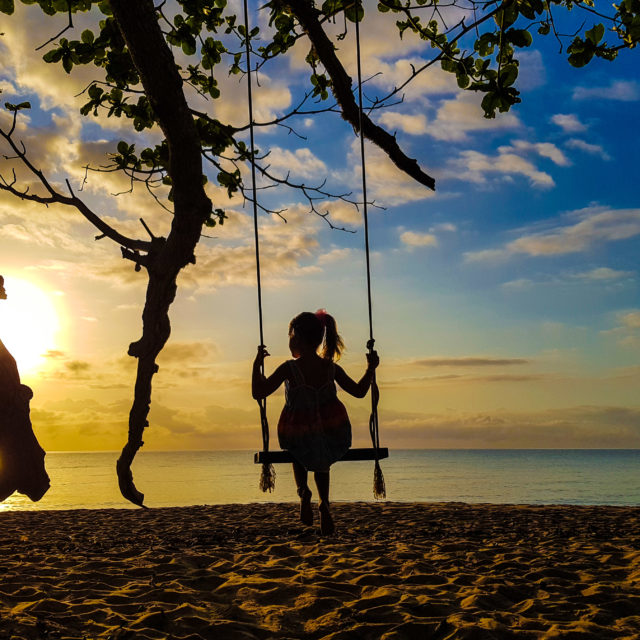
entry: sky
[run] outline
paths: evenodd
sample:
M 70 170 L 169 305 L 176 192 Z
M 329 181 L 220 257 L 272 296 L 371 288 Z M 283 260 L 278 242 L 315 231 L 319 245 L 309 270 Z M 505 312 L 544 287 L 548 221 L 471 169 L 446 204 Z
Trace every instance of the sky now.
M 478 94 L 458 90 L 454 77 L 433 67 L 405 88 L 403 101 L 373 114 L 374 120 L 396 134 L 400 146 L 438 181 L 435 194 L 403 175 L 373 146 L 366 144 L 370 226 L 374 334 L 379 355 L 381 444 L 394 448 L 640 448 L 640 314 L 638 256 L 640 245 L 637 120 L 640 92 L 637 51 L 623 51 L 614 63 L 597 60 L 580 70 L 570 66 L 554 38 L 538 38 L 520 57 L 522 103 L 494 120 L 483 119 Z M 19 201 L 2 192 L 0 196 L 0 269 L 10 299 L 0 303 L 0 337 L 17 358 L 23 380 L 33 388 L 32 422 L 45 450 L 117 450 L 125 443 L 136 361 L 126 355 L 128 344 L 139 338 L 146 280 L 108 239 L 96 240 L 97 231 L 74 210 Z M 215 205 L 228 210 L 225 226 L 207 230 L 197 249 L 197 263 L 184 270 L 171 314 L 172 334 L 155 377 L 146 449 L 259 449 L 260 429 L 257 408 L 250 396 L 251 363 L 259 340 L 251 210 L 239 196 L 230 200 L 212 179 L 206 188 Z M 20 114 L 17 135 L 38 167 L 64 190 L 65 178 L 97 214 L 128 235 L 145 238 L 141 217 L 157 236 L 168 231 L 170 218 L 142 188 L 126 194 L 129 184 L 115 173 L 85 173 L 84 166 L 103 167 L 120 139 L 135 143 L 139 149 L 160 139 L 156 130 L 138 137 L 123 119 L 79 116 L 83 90 L 97 75 L 93 67 L 76 67 L 71 75 L 42 61 L 37 47 L 61 30 L 67 18 L 44 19 L 38 8 L 18 6 L 12 17 L 0 15 L 0 102 L 31 101 L 33 108 Z M 267 372 L 288 357 L 287 323 L 300 311 L 324 308 L 335 316 L 348 349 L 340 364 L 356 379 L 364 369 L 368 328 L 362 211 L 343 201 L 318 203 L 344 231 L 333 230 L 293 191 L 281 188 L 259 192 L 263 205 L 286 213 L 260 216 L 265 341 L 271 353 Z M 256 141 L 274 173 L 338 193 L 360 197 L 359 141 L 337 113 L 298 116 L 292 122 L 295 133 L 281 127 L 259 128 Z M 362 38 L 365 96 L 388 94 L 429 53 L 416 38 L 397 39 L 392 20 L 368 5 Z M 298 103 L 308 82 L 302 43 L 287 57 L 262 68 L 254 91 L 256 122 L 284 114 Z M 235 125 L 247 123 L 245 81 L 220 71 L 221 99 L 209 103 L 190 93 L 191 104 Z M 367 447 L 369 400 L 344 399 L 351 414 L 355 445 Z M 355 49 L 351 33 L 337 46 L 350 74 L 355 77 Z M 273 437 L 283 399 L 281 390 L 268 402 Z M 76 17 L 76 35 L 95 22 L 94 14 Z M 12 161 L 0 158 L 0 174 L 10 179 Z M 30 179 L 18 169 L 19 184 Z

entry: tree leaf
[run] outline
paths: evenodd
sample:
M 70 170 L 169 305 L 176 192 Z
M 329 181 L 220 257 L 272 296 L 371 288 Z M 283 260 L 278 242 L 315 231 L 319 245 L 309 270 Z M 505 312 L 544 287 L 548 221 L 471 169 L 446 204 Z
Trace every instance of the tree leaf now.
M 588 41 L 597 46 L 602 39 L 604 35 L 605 29 L 603 24 L 596 24 L 593 28 L 585 32 L 585 35 Z
M 14 4 L 14 0 L 0 0 L 0 12 L 9 15 L 13 14 L 15 9 Z
M 518 68 L 516 64 L 510 64 L 505 66 L 500 70 L 499 79 L 500 84 L 504 87 L 509 87 L 514 83 L 517 78 L 518 74 Z
M 19 111 L 23 109 L 30 109 L 31 107 L 31 103 L 27 101 L 14 105 L 14 104 L 7 102 L 5 104 L 5 108 L 10 111 L 15 112 Z
M 362 6 L 358 1 L 345 9 L 345 15 L 347 19 L 352 22 L 362 22 L 364 15 L 364 10 Z

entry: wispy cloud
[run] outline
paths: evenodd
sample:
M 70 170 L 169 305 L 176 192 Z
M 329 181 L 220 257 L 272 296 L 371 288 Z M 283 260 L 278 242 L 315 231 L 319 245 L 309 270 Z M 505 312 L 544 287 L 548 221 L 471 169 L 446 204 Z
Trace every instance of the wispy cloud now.
M 457 232 L 457 225 L 449 222 L 444 222 L 442 223 L 438 223 L 429 228 L 430 233 L 443 232 Z
M 516 151 L 525 152 L 532 152 L 542 157 L 548 158 L 558 166 L 570 166 L 571 162 L 565 155 L 555 144 L 546 142 L 540 143 L 535 143 L 523 140 L 514 140 L 510 146 L 502 146 L 497 148 L 500 154 L 508 154 Z
M 400 239 L 403 244 L 411 248 L 432 246 L 436 246 L 439 244 L 436 236 L 430 233 L 422 233 L 411 231 L 405 231 L 400 234 Z
M 575 114 L 554 114 L 550 119 L 552 123 L 558 126 L 566 133 L 577 133 L 587 131 L 587 126 L 581 122 Z
M 514 113 L 500 114 L 494 119 L 487 119 L 483 117 L 483 112 L 480 106 L 481 97 L 469 92 L 461 92 L 453 99 L 444 101 L 439 108 L 435 119 L 428 128 L 427 133 L 438 140 L 463 141 L 468 139 L 470 133 L 496 130 L 515 129 L 521 127 L 521 122 Z
M 164 364 L 183 364 L 186 362 L 197 362 L 210 361 L 215 357 L 218 352 L 218 348 L 210 341 L 187 342 L 183 341 L 169 341 L 165 346 L 159 356 L 159 361 Z
M 323 181 L 327 171 L 325 163 L 315 156 L 309 148 L 302 148 L 292 151 L 275 146 L 271 148 L 268 158 L 266 161 L 273 173 L 283 177 L 289 174 L 303 178 L 314 179 L 319 184 Z
M 622 101 L 626 102 L 640 100 L 640 84 L 635 81 L 618 80 L 611 82 L 609 86 L 588 86 L 590 87 L 579 86 L 574 89 L 572 96 L 574 100 L 586 100 L 593 99 Z
M 388 205 L 395 205 L 422 200 L 426 198 L 434 197 L 434 192 L 420 184 L 396 167 L 386 154 L 373 144 L 366 142 L 367 179 L 368 183 L 368 196 L 379 204 Z M 357 184 L 361 181 L 360 168 L 360 147 L 358 139 L 354 139 L 351 145 L 347 159 L 350 171 L 334 171 L 334 176 L 349 185 Z
M 532 162 L 515 153 L 506 152 L 506 147 L 496 155 L 492 156 L 473 150 L 462 151 L 458 157 L 451 162 L 447 177 L 462 180 L 468 180 L 478 184 L 484 184 L 488 182 L 487 176 L 494 175 L 502 179 L 511 178 L 515 175 L 521 175 L 527 177 L 533 187 L 549 189 L 555 185 L 553 178 L 547 173 L 538 169 Z
M 623 326 L 632 329 L 640 329 L 640 310 L 634 310 L 623 313 L 620 317 L 620 320 Z
M 597 244 L 628 239 L 640 234 L 640 209 L 623 209 L 617 210 L 604 207 L 595 207 L 571 213 L 567 217 L 571 219 L 578 217 L 579 221 L 573 224 L 557 225 L 543 232 L 535 232 L 523 235 L 500 248 L 469 252 L 464 255 L 467 262 L 494 262 L 519 254 L 536 257 L 559 255 L 582 252 Z
M 567 148 L 576 149 L 592 155 L 600 156 L 603 160 L 607 161 L 611 160 L 611 156 L 607 153 L 601 145 L 589 143 L 580 139 L 571 138 L 564 143 Z
M 616 314 L 616 326 L 610 329 L 601 332 L 604 336 L 609 335 L 614 337 L 620 347 L 627 348 L 640 349 L 640 309 L 627 309 Z
M 635 276 L 635 272 L 627 270 L 618 270 L 607 267 L 597 267 L 592 269 L 580 272 L 556 273 L 546 277 L 542 277 L 535 280 L 528 278 L 522 278 L 504 282 L 501 286 L 503 289 L 513 291 L 523 291 L 531 288 L 535 286 L 560 286 L 591 285 L 595 284 L 604 285 L 610 285 Z
M 618 270 L 606 267 L 599 267 L 586 271 L 573 274 L 570 276 L 579 280 L 594 281 L 608 281 L 617 280 L 634 276 L 636 273 L 632 271 Z
M 421 366 L 432 367 L 481 367 L 508 366 L 529 364 L 529 360 L 521 358 L 474 357 L 458 357 L 454 358 L 434 357 L 430 357 L 414 361 L 413 364 Z
M 382 114 L 379 122 L 389 129 L 398 129 L 410 135 L 421 135 L 427 132 L 427 121 L 424 114 L 406 114 L 389 111 Z
M 640 444 L 640 409 L 615 406 L 575 406 L 544 411 L 520 411 L 469 412 L 453 411 L 446 413 L 421 414 L 405 412 L 388 412 L 385 416 L 385 437 L 397 447 L 476 448 L 638 448 Z

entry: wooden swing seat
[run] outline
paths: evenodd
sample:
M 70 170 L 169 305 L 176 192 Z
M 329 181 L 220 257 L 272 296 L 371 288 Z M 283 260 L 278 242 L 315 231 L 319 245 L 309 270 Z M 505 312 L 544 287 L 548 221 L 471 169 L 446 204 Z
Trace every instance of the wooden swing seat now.
M 287 450 L 277 450 L 275 451 L 262 451 L 254 453 L 254 464 L 264 464 L 291 463 L 295 460 Z M 348 450 L 346 454 L 338 461 L 355 461 L 376 460 L 376 453 L 374 448 L 353 448 Z M 380 459 L 388 458 L 389 454 L 387 447 L 377 449 L 377 458 Z

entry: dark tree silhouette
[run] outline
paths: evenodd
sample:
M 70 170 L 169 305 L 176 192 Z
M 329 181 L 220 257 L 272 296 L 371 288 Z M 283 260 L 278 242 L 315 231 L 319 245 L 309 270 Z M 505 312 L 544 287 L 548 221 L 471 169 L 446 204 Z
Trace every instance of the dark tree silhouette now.
M 44 463 L 45 453 L 38 443 L 32 429 L 29 410 L 29 403 L 34 394 L 28 386 L 21 384 L 18 369 L 14 359 L 0 338 L 0 502 L 16 491 L 24 494 L 34 501 L 40 500 L 50 486 Z M 7 295 L 4 286 L 4 279 L 0 275 L 0 300 L 6 299 Z

